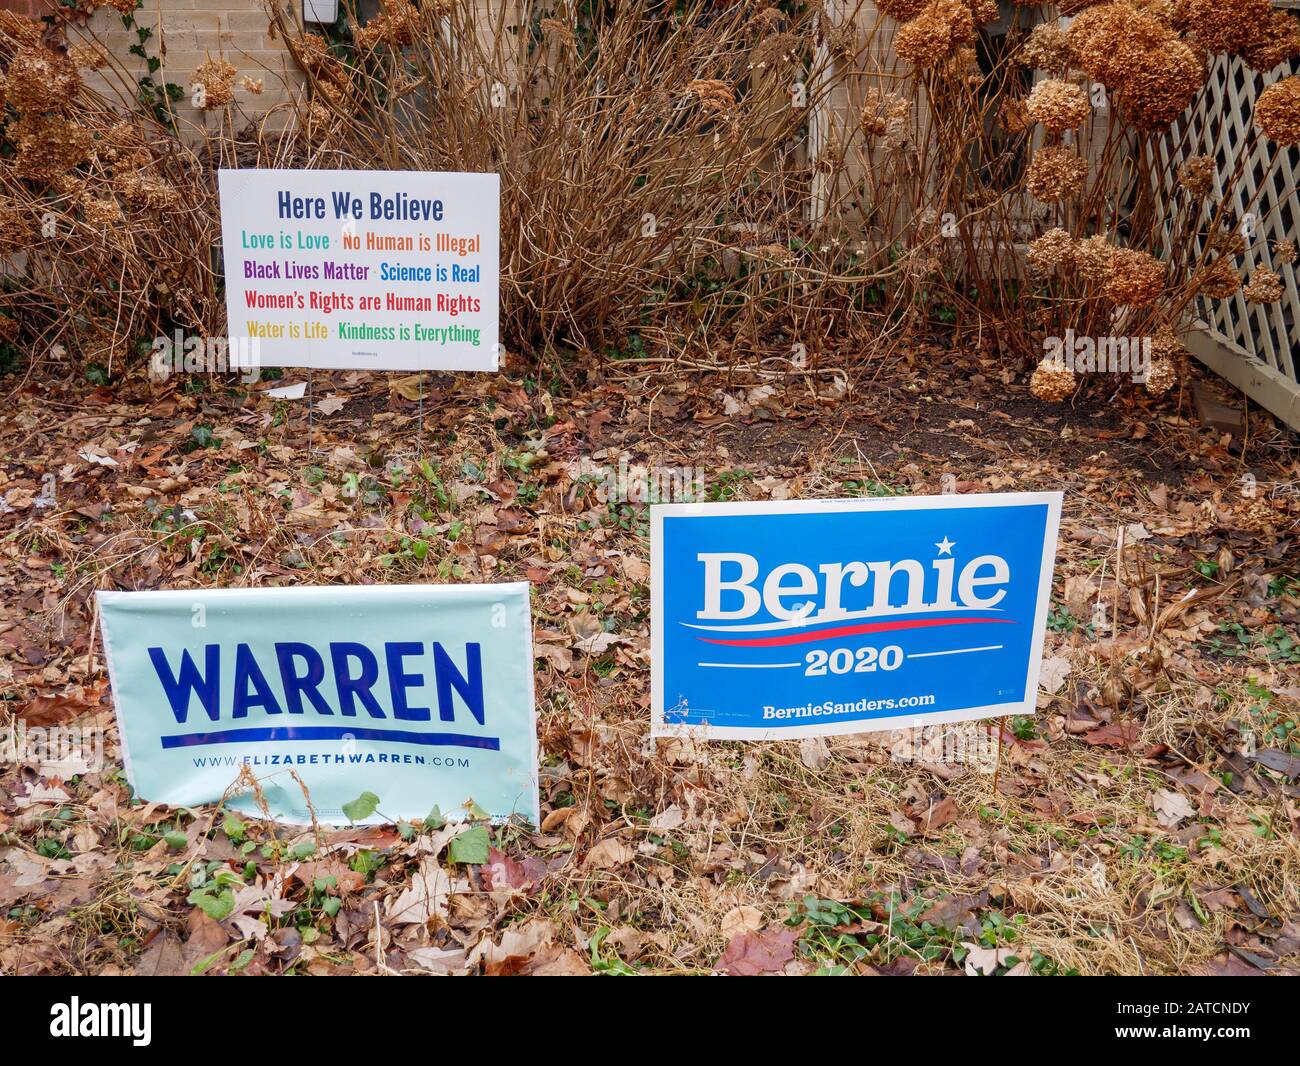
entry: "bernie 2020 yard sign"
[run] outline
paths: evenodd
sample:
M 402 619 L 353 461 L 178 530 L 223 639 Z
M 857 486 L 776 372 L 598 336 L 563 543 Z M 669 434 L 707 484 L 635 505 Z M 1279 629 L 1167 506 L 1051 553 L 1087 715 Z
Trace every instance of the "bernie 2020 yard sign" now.
M 652 507 L 653 734 L 692 734 L 719 739 L 771 739 L 866 732 L 1034 712 L 1061 503 L 1060 492 L 856 500 L 664 505 Z
M 425 172 L 249 169 L 219 171 L 229 343 L 245 365 L 388 370 L 498 370 L 499 179 L 496 174 Z
M 98 606 L 127 774 L 138 798 L 180 806 L 216 802 L 246 767 L 256 778 L 273 817 L 295 824 L 311 821 L 299 777 L 321 822 L 346 823 L 342 807 L 367 791 L 380 797 L 372 822 L 425 817 L 434 806 L 453 816 L 470 800 L 500 821 L 516 813 L 538 822 L 537 758 L 528 585 L 518 584 L 320 587 L 98 593 Z M 253 815 L 261 809 L 246 792 L 229 804 Z

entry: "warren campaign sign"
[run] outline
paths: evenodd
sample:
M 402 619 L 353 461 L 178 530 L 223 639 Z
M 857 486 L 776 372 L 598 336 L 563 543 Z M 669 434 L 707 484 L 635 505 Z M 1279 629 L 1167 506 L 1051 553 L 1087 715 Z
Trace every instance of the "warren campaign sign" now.
M 851 500 L 652 506 L 653 734 L 694 734 L 719 739 L 768 739 L 865 732 L 1034 711 L 1061 501 L 1059 492 Z
M 367 791 L 379 797 L 379 810 L 369 821 L 425 817 L 435 805 L 455 817 L 470 799 L 499 821 L 517 813 L 538 821 L 537 756 L 528 585 L 517 584 L 319 587 L 98 593 L 103 638 L 128 777 L 138 798 L 181 806 L 218 801 L 246 767 L 256 778 L 274 817 L 293 824 L 311 821 L 299 777 L 321 822 L 344 823 L 342 806 Z M 260 811 L 252 796 L 243 793 L 229 804 L 253 814 Z
M 426 172 L 252 169 L 219 171 L 229 344 L 240 365 L 405 370 L 498 370 L 499 177 L 495 174 Z

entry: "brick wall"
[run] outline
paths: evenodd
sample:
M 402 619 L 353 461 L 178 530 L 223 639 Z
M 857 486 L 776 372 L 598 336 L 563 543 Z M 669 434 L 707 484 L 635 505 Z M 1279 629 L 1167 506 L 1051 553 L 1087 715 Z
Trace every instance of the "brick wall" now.
M 237 68 L 239 74 L 262 80 L 265 91 L 259 96 L 235 87 L 235 114 L 257 119 L 299 91 L 305 82 L 284 45 L 269 35 L 269 19 L 260 0 L 148 0 L 135 14 L 135 24 L 155 31 L 144 47 L 149 55 L 156 56 L 163 65 L 153 78 L 160 84 L 168 82 L 181 86 L 185 95 L 175 106 L 182 130 L 187 124 L 215 126 L 221 112 L 201 112 L 190 105 L 193 71 L 208 58 L 223 58 Z M 120 15 L 110 6 L 96 10 L 86 27 L 137 77 L 147 72 L 144 60 L 128 52 L 137 41 L 135 31 L 124 28 Z M 39 4 L 42 0 L 0 0 L 0 5 Z M 73 44 L 79 31 L 69 29 L 69 41 Z
M 28 17 L 36 17 L 43 13 L 45 9 L 44 0 L 0 0 L 0 10 L 9 10 Z

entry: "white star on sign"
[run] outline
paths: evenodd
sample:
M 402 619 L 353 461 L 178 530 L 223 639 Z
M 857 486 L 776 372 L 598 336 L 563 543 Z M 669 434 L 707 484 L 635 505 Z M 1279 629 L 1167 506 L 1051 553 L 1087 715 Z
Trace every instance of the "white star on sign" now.
M 946 536 L 941 542 L 936 542 L 936 547 L 941 555 L 951 555 L 951 549 L 955 546 L 955 542 L 951 542 Z

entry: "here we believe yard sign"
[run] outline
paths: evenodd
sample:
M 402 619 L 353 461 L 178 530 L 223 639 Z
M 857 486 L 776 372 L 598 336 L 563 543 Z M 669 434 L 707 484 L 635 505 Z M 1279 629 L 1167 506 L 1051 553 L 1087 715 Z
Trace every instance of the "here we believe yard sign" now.
M 494 174 L 419 172 L 249 169 L 219 171 L 229 341 L 234 351 L 249 352 L 251 365 L 388 370 L 495 370 L 499 368 L 498 305 L 499 269 L 499 177 Z

